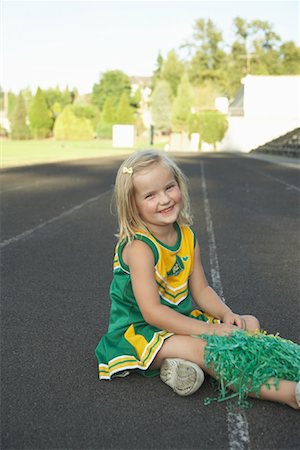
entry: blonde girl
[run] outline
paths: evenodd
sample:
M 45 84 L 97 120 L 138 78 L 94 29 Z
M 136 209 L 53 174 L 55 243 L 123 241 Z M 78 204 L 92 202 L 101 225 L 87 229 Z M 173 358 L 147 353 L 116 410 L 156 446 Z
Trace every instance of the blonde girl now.
M 236 331 L 254 332 L 259 329 L 259 321 L 253 316 L 236 314 L 225 304 L 208 284 L 202 266 L 198 241 L 191 228 L 192 220 L 186 179 L 179 167 L 163 153 L 151 150 L 136 152 L 128 157 L 119 168 L 115 185 L 115 200 L 117 208 L 119 225 L 118 243 L 115 250 L 113 279 L 110 287 L 111 306 L 109 327 L 96 348 L 100 380 L 109 380 L 116 376 L 126 376 L 132 371 L 138 371 L 145 376 L 154 376 L 160 374 L 161 380 L 172 388 L 179 395 L 190 395 L 197 391 L 203 382 L 205 372 L 214 377 L 214 369 L 205 365 L 205 353 L 206 341 L 200 335 L 226 336 Z M 276 388 L 271 379 L 268 386 L 262 385 L 259 392 L 260 398 L 286 403 L 295 409 L 299 408 L 295 395 L 296 381 L 281 380 Z

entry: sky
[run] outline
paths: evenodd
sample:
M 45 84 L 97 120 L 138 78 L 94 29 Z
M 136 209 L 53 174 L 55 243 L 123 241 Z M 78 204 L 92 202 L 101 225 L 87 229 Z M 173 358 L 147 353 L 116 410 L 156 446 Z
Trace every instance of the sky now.
M 9 90 L 18 93 L 21 89 L 29 87 L 34 93 L 38 86 L 44 89 L 57 86 L 63 89 L 67 86 L 72 90 L 75 86 L 81 94 L 90 93 L 94 84 L 99 82 L 101 74 L 109 70 L 121 70 L 130 76 L 151 76 L 156 66 L 157 56 L 160 51 L 164 58 L 171 49 L 178 50 L 182 44 L 191 40 L 196 20 L 202 18 L 206 19 L 210 18 L 222 32 L 225 40 L 229 45 L 233 38 L 233 18 L 239 16 L 249 21 L 255 19 L 265 20 L 271 23 L 275 32 L 285 41 L 291 40 L 300 46 L 299 17 L 299 1 L 262 1 L 227 0 L 193 1 L 73 1 L 24 1 L 2 0 L 1 7 L 2 42 L 1 49 L 1 75 L 0 84 L 3 90 Z

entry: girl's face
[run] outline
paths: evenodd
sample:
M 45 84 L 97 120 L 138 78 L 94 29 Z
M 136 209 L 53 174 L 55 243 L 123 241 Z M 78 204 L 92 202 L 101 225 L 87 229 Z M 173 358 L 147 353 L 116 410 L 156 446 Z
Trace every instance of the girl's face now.
M 140 217 L 148 228 L 170 225 L 177 221 L 182 205 L 182 197 L 181 192 L 172 172 L 170 169 L 158 163 L 138 173 L 133 176 L 134 195 L 136 204 Z

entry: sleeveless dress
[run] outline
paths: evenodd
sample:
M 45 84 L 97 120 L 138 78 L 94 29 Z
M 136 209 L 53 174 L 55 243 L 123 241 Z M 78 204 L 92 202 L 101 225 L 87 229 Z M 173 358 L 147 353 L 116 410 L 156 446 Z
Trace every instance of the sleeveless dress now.
M 116 246 L 114 261 L 113 278 L 110 289 L 111 307 L 109 324 L 107 333 L 101 339 L 95 351 L 98 360 L 99 378 L 109 380 L 114 376 L 126 376 L 130 370 L 136 370 L 146 376 L 154 376 L 159 374 L 159 370 L 150 370 L 149 367 L 166 339 L 175 334 L 155 327 L 145 322 L 133 293 L 129 268 L 122 259 L 122 252 L 127 241 L 123 241 Z M 151 249 L 154 255 L 155 265 L 155 277 L 160 297 L 161 303 L 180 313 L 198 320 L 214 323 L 220 322 L 193 307 L 192 299 L 189 291 L 188 280 L 193 268 L 196 238 L 191 228 L 185 225 L 179 226 L 176 222 L 177 240 L 175 246 L 168 246 L 156 239 L 151 233 L 144 230 L 136 233 L 135 239 L 145 242 Z

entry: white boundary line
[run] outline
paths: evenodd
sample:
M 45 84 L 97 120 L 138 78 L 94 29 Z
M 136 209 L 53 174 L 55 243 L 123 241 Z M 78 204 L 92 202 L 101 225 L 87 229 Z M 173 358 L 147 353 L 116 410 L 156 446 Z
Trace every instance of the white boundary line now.
M 260 160 L 271 163 L 288 167 L 291 167 L 299 170 L 300 168 L 300 160 L 297 158 L 281 156 L 273 154 L 273 155 L 266 154 L 262 153 L 254 153 L 251 152 L 242 154 L 246 157 L 254 159 Z
M 37 231 L 41 230 L 43 228 L 68 216 L 81 209 L 89 204 L 98 200 L 104 195 L 112 190 L 108 190 L 95 197 L 93 197 L 80 204 L 79 204 L 64 212 L 59 215 L 52 218 L 44 222 L 33 228 L 27 230 L 19 234 L 0 243 L 0 249 L 1 249 L 13 243 L 17 242 L 26 238 L 32 235 Z
M 201 179 L 204 202 L 204 208 L 209 247 L 209 252 L 211 275 L 213 287 L 216 292 L 225 303 L 222 284 L 220 275 L 218 258 L 212 219 L 208 197 L 203 162 L 201 159 L 200 163 L 201 167 Z M 235 412 L 231 411 L 227 407 L 227 420 L 228 428 L 229 450 L 245 450 L 250 448 L 250 437 L 249 435 L 247 418 L 244 412 L 242 411 Z
M 299 192 L 300 192 L 300 188 L 299 188 L 296 186 L 289 183 L 283 181 L 278 178 L 271 175 L 265 174 L 259 171 L 254 171 L 257 173 L 258 173 L 263 176 L 267 178 L 273 179 L 274 180 L 278 182 L 283 185 L 289 187 L 287 188 L 291 190 L 295 190 Z
M 247 165 L 247 170 L 249 170 L 267 178 L 272 179 L 285 186 L 290 190 L 295 190 L 299 192 L 300 192 L 300 188 L 292 184 L 286 182 L 272 175 L 267 174 L 262 172 L 262 171 L 251 168 L 248 166 Z M 253 156 L 248 156 L 248 158 L 250 158 L 258 160 L 262 160 L 275 164 L 279 164 L 280 166 L 280 163 L 279 163 L 265 159 Z M 242 156 L 241 155 L 241 159 L 243 159 L 246 157 Z M 300 167 L 300 163 L 299 166 L 296 168 L 299 168 Z

